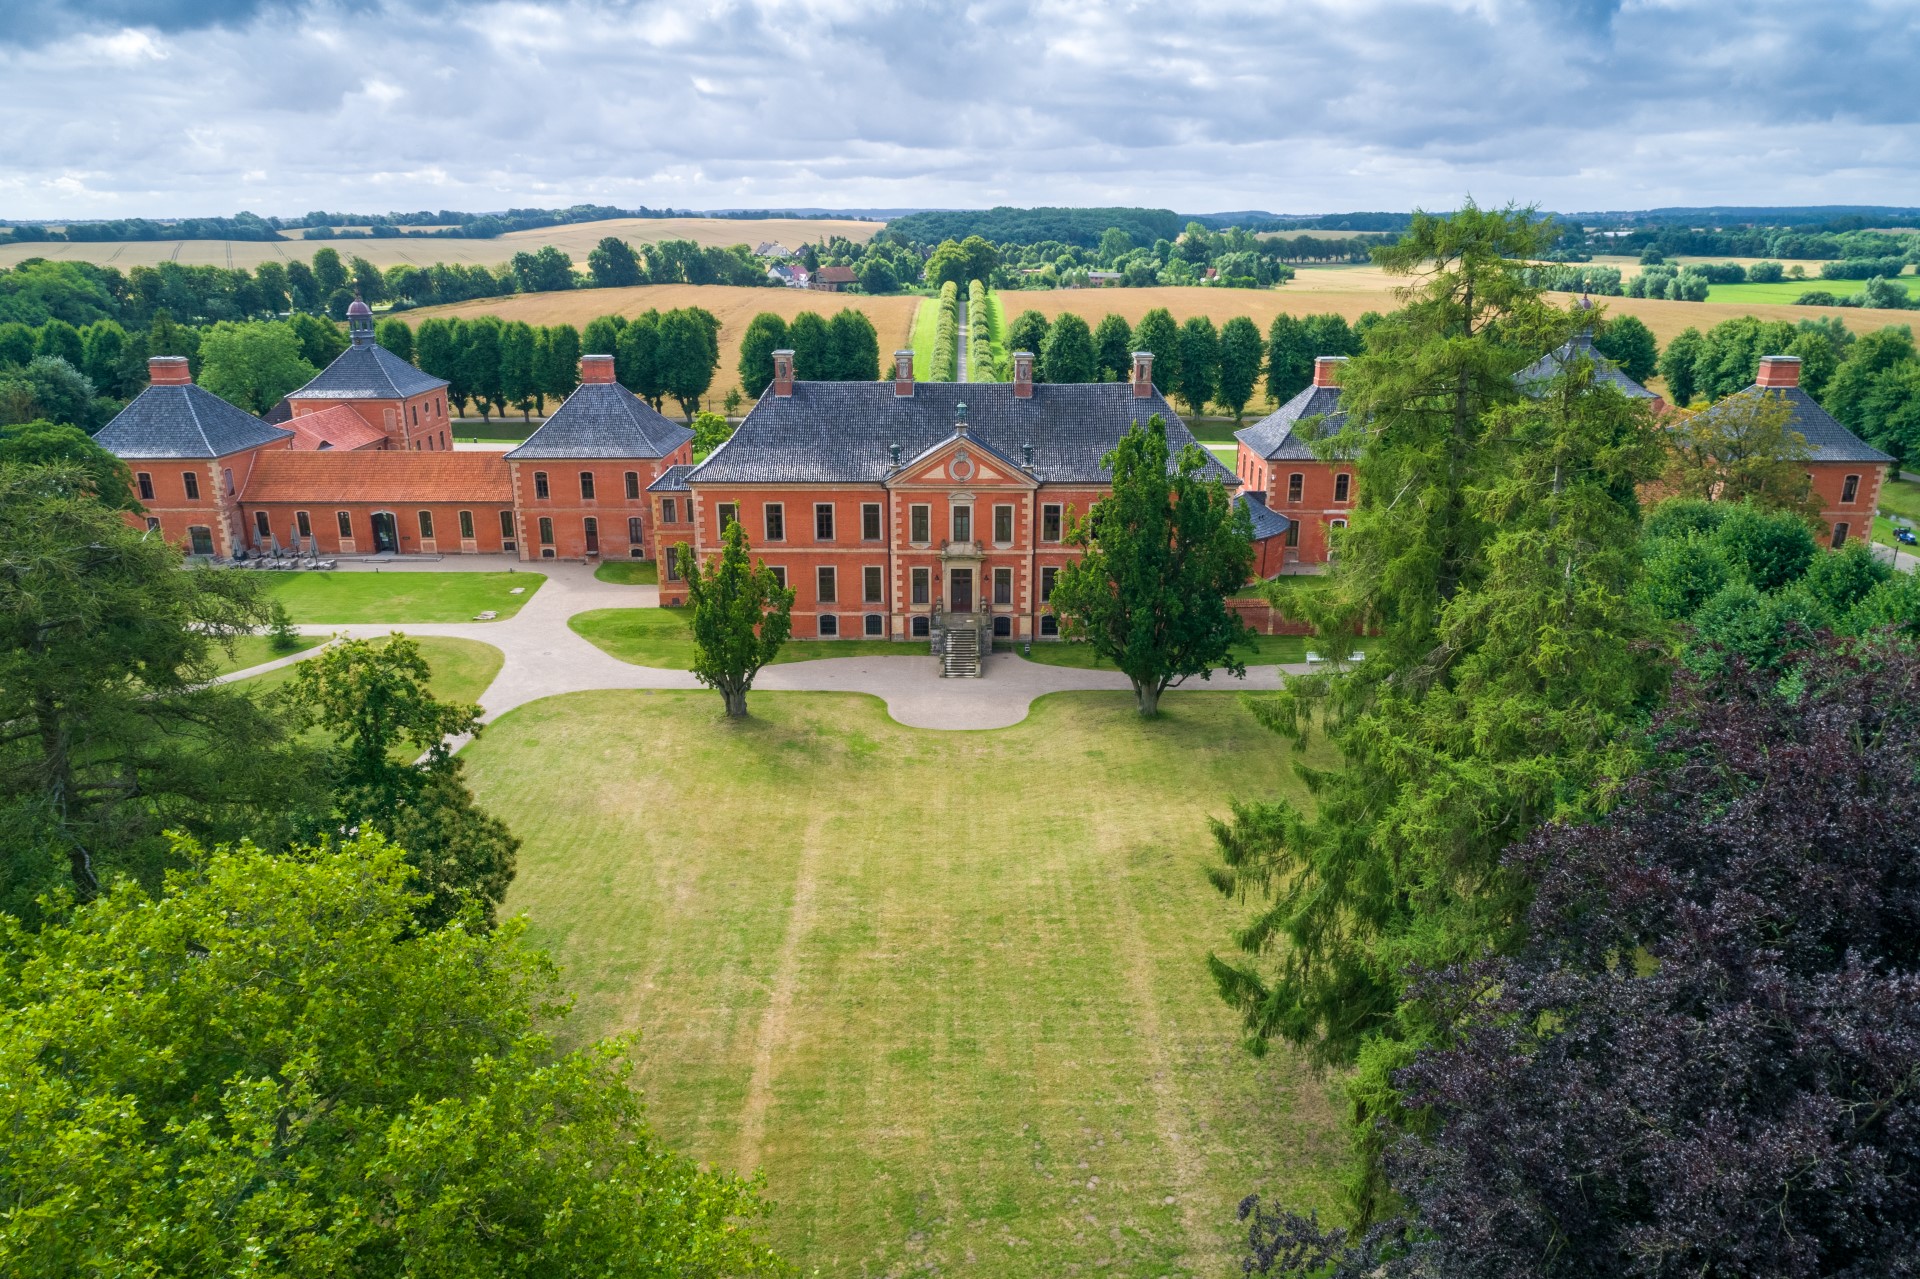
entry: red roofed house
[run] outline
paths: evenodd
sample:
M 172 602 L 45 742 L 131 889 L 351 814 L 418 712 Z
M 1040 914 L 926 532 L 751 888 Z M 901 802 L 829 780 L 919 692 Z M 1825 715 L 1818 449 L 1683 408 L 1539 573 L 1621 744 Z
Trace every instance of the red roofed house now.
M 284 449 L 261 455 L 241 495 L 240 506 L 255 546 L 311 540 L 320 552 L 330 554 L 501 553 L 513 540 L 512 494 L 506 467 L 498 453 L 482 452 L 311 451 Z
M 812 275 L 808 287 L 817 290 L 837 292 L 843 291 L 857 280 L 854 269 L 849 266 L 821 266 Z
M 412 451 L 448 451 L 452 448 L 447 407 L 447 381 L 430 375 L 378 345 L 374 338 L 371 310 L 358 298 L 347 308 L 350 346 L 311 381 L 287 397 L 293 419 L 343 407 L 356 414 L 385 441 L 388 448 Z

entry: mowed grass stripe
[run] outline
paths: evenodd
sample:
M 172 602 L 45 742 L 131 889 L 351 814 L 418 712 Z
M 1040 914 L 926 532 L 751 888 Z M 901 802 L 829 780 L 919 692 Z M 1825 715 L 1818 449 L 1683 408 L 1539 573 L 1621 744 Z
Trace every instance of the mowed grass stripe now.
M 1214 998 L 1202 961 L 1242 917 L 1201 876 L 1213 854 L 1204 821 L 1235 795 L 1300 794 L 1286 751 L 1230 693 L 1173 698 L 1161 723 L 1138 723 L 1125 695 L 1075 694 L 1043 698 L 1023 724 L 993 733 L 941 734 L 899 727 L 874 699 L 835 694 L 753 694 L 753 721 L 725 725 L 711 693 L 592 693 L 534 703 L 502 718 L 467 754 L 476 791 L 526 839 L 509 911 L 524 911 L 580 996 L 576 1036 L 639 1030 L 642 1079 L 662 1133 L 697 1157 L 726 1164 L 749 1156 L 767 1175 L 778 1241 L 805 1271 L 879 1275 L 918 1266 L 995 1275 L 1055 1275 L 1074 1265 L 1128 1275 L 1225 1274 L 1236 1234 L 1234 1203 L 1252 1190 L 1328 1207 L 1340 1141 L 1327 1087 L 1283 1051 L 1257 1062 L 1240 1050 L 1235 1017 Z M 755 1048 L 765 1043 L 763 1096 L 755 1097 Z M 749 1108 L 764 1105 L 757 1136 L 747 1130 Z

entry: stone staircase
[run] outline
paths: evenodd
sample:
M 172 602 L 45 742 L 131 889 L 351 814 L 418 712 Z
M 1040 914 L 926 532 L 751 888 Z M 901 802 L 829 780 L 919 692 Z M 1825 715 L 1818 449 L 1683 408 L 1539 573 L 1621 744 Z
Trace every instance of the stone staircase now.
M 957 626 L 946 631 L 942 657 L 942 676 L 949 678 L 979 678 L 982 674 L 981 656 L 978 631 L 973 626 Z

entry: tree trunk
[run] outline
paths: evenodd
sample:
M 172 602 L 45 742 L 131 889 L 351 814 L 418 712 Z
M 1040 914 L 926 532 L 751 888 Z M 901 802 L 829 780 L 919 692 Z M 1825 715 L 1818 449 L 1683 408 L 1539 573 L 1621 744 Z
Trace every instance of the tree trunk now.
M 1139 715 L 1144 718 L 1155 718 L 1158 713 L 1158 703 L 1162 690 L 1157 684 L 1140 682 L 1136 680 L 1134 685 Z
M 723 694 L 726 709 L 726 713 L 729 718 L 744 718 L 748 715 L 745 690 L 727 690 Z

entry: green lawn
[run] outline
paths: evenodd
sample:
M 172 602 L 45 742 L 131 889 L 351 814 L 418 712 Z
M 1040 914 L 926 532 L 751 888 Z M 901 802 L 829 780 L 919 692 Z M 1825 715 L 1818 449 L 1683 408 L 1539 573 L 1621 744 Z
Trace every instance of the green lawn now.
M 443 701 L 477 703 L 500 669 L 505 658 L 500 649 L 479 641 L 447 637 L 413 636 L 431 670 L 430 690 Z M 291 680 L 298 663 L 239 682 L 240 686 L 263 692 L 275 691 Z
M 1344 1142 L 1334 1089 L 1282 1048 L 1257 1061 L 1240 1047 L 1238 1021 L 1215 997 L 1203 960 L 1246 915 L 1202 877 L 1214 856 L 1206 824 L 1235 797 L 1304 796 L 1287 751 L 1231 693 L 1170 697 L 1158 722 L 1139 722 L 1126 694 L 1069 694 L 1042 699 L 1022 725 L 991 732 L 938 734 L 893 724 L 879 701 L 846 694 L 753 693 L 749 721 L 725 722 L 715 694 L 624 691 L 551 698 L 510 712 L 464 754 L 474 791 L 524 839 L 507 912 L 525 914 L 579 998 L 568 1041 L 637 1031 L 638 1080 L 662 1136 L 699 1160 L 766 1173 L 773 1239 L 803 1275 L 1156 1276 L 1237 1274 L 1235 1202 L 1251 1191 L 1330 1214 Z
M 269 589 L 284 603 L 296 624 L 443 623 L 471 621 L 481 610 L 495 610 L 503 620 L 517 612 L 546 579 L 543 574 L 531 572 L 332 572 L 275 573 L 268 578 Z
M 598 581 L 622 585 L 658 585 L 658 564 L 654 561 L 603 561 L 595 570 L 595 577 Z
M 1879 508 L 1884 514 L 1900 516 L 1920 522 L 1920 483 L 1908 481 L 1883 480 L 1879 497 Z
M 597 609 L 573 615 L 567 624 L 578 634 L 620 661 L 657 668 L 690 670 L 694 659 L 694 646 L 690 630 L 691 610 L 683 608 Z M 928 656 L 928 641 L 898 642 L 862 639 L 823 640 L 797 640 L 783 645 L 774 664 L 818 659 L 869 656 Z
M 930 380 L 933 367 L 933 354 L 939 318 L 939 299 L 937 295 L 921 301 L 916 311 L 912 330 L 911 345 L 914 352 L 914 375 L 917 380 Z
M 1111 665 L 1098 659 L 1089 645 L 1083 642 L 1045 641 L 1033 643 L 1029 660 L 1047 665 L 1085 669 L 1111 669 Z M 1257 636 L 1257 646 L 1251 651 L 1241 650 L 1241 660 L 1250 665 L 1264 665 L 1304 662 L 1308 639 L 1300 636 L 1263 636 Z M 1021 644 L 996 643 L 996 651 L 1021 652 Z M 1192 686 L 1205 687 L 1193 680 Z
M 215 674 L 223 675 L 271 662 L 311 648 L 323 641 L 323 637 L 301 636 L 292 648 L 279 648 L 274 646 L 269 636 L 263 635 L 242 636 L 235 641 L 231 653 L 217 644 L 214 646 Z

